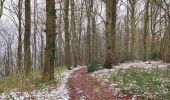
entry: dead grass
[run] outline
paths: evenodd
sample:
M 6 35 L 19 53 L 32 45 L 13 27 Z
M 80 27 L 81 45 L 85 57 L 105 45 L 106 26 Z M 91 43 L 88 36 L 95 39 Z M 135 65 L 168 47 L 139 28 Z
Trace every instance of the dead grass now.
M 10 92 L 12 89 L 16 89 L 18 91 L 31 91 L 37 89 L 38 89 L 38 90 L 43 88 L 46 84 L 47 85 L 53 86 L 54 84 L 54 83 L 56 84 L 60 81 L 58 80 L 54 82 L 44 83 L 43 84 L 42 77 L 42 71 L 37 70 L 33 70 L 35 71 L 32 71 L 30 75 L 27 77 L 24 75 L 10 75 L 6 77 L 0 77 L 0 93 L 6 92 Z M 60 74 L 68 69 L 65 67 L 56 67 L 55 69 L 55 73 Z M 52 85 L 49 84 L 52 83 Z

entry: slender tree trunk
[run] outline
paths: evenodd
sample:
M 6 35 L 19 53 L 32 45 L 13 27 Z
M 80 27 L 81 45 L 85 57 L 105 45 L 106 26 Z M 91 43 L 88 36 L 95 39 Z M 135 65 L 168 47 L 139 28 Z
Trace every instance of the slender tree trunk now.
M 46 82 L 50 80 L 53 80 L 54 78 L 54 70 L 55 54 L 56 56 L 55 52 L 56 46 L 55 48 L 56 42 L 55 44 L 56 40 L 56 31 L 55 33 L 56 24 L 55 20 L 56 16 L 55 5 L 55 0 L 46 0 L 46 42 L 45 57 L 44 67 L 43 74 L 43 80 Z
M 24 66 L 26 70 L 26 74 L 28 75 L 30 73 L 31 69 L 31 55 L 30 46 L 30 42 L 31 28 L 31 8 L 30 10 L 31 5 L 30 2 L 31 4 L 30 0 L 25 0 L 25 28 L 24 43 L 24 52 L 25 56 L 24 54 L 24 59 L 25 63 L 24 61 Z
M 68 20 L 69 14 L 69 0 L 65 0 L 65 7 L 64 12 L 65 10 L 64 23 L 65 37 L 65 64 L 69 71 L 70 69 L 71 71 L 71 63 L 70 48 L 70 40 L 69 25 L 69 18 Z
M 86 3 L 87 17 L 87 29 L 86 42 L 86 64 L 88 64 L 90 62 L 91 58 L 91 19 L 92 5 L 91 0 L 87 0 Z
M 134 60 L 136 57 L 135 58 L 136 48 L 136 27 L 135 16 L 136 2 L 138 1 L 134 0 L 129 0 L 131 11 L 130 9 L 131 17 L 130 15 L 131 19 L 130 17 L 131 21 L 131 26 L 130 24 L 131 28 L 131 37 L 130 50 L 130 60 Z
M 44 68 L 44 38 L 43 33 L 42 31 L 40 35 L 41 39 L 41 45 L 40 58 L 41 68 Z
M 91 53 L 93 61 L 94 59 L 97 60 L 96 57 L 97 59 L 97 47 L 96 40 L 97 36 L 96 31 L 96 15 L 94 12 L 92 15 L 92 40 L 91 38 L 92 42 L 92 47 L 91 45 L 92 48 Z M 96 12 L 96 8 L 95 10 L 93 2 L 95 0 L 91 0 L 91 5 L 92 7 L 90 8 L 94 9 L 91 11 Z
M 82 45 L 81 47 L 82 33 L 82 27 L 83 13 L 84 2 L 86 1 L 82 0 L 81 0 L 81 8 L 80 15 L 79 22 L 78 26 L 79 24 L 78 29 L 79 27 L 78 32 L 79 32 L 78 39 L 78 54 L 79 64 L 82 64 L 83 60 L 82 57 L 83 59 Z
M 72 48 L 74 61 L 74 65 L 77 65 L 78 63 L 77 50 L 78 46 L 77 45 L 78 40 L 77 42 L 78 38 L 78 36 L 76 31 L 76 27 L 75 16 L 75 1 L 73 0 L 71 0 L 71 33 L 73 38 L 72 41 Z
M 144 52 L 144 56 L 143 61 L 146 61 L 147 59 L 147 41 L 148 29 L 149 15 L 149 4 L 150 0 L 147 0 L 145 8 L 146 9 L 145 13 L 144 22 L 144 37 L 143 42 Z
M 168 15 L 168 22 L 167 33 L 166 31 L 165 35 L 164 39 L 165 37 L 165 42 L 164 47 L 165 45 L 164 50 L 164 60 L 165 62 L 169 62 L 170 64 L 170 18 Z
M 62 0 L 60 0 L 60 10 L 59 19 L 58 32 L 58 60 L 57 58 L 58 62 L 58 66 L 63 66 L 63 52 L 62 48 L 63 40 L 61 27 L 62 25 Z
M 166 27 L 166 30 L 163 37 L 161 45 L 162 45 L 161 48 L 161 57 L 163 60 L 164 62 L 165 60 L 165 55 L 164 57 L 166 45 L 167 38 L 166 40 L 167 34 L 168 29 Z M 165 13 L 164 19 L 167 20 L 167 15 Z M 167 22 L 163 23 L 166 25 L 164 26 L 167 26 Z
M 116 10 L 117 12 L 116 7 L 116 0 L 107 0 L 106 3 L 106 54 L 105 59 L 104 68 L 112 68 L 112 64 L 115 65 L 117 65 L 116 48 Z
M 152 39 L 151 44 L 151 52 L 155 52 L 155 44 L 156 40 L 155 42 L 156 35 L 156 31 L 155 33 L 156 29 L 157 21 L 156 21 L 158 16 L 156 15 L 158 15 L 158 11 L 159 11 L 157 7 L 157 6 L 154 5 L 154 1 L 150 1 L 150 6 L 151 4 L 150 9 L 151 15 L 150 19 L 151 17 L 150 21 L 150 25 L 152 37 L 151 41 Z M 161 27 L 159 24 L 159 28 L 161 32 Z M 161 17 L 161 10 L 160 12 L 160 19 Z M 161 20 L 160 23 L 162 23 Z
M 125 19 L 125 60 L 129 60 L 129 33 L 130 35 L 129 28 L 129 9 L 127 4 L 127 15 Z
M 34 66 L 32 67 L 36 68 L 37 62 L 37 39 L 36 41 L 37 35 L 36 36 L 37 31 L 36 33 L 37 29 L 37 22 L 36 18 L 37 12 L 36 13 L 37 7 L 37 0 L 34 0 Z
M 21 22 L 23 20 L 21 19 L 22 15 L 22 0 L 19 0 L 18 3 L 18 22 L 19 20 L 18 27 L 18 35 L 19 33 L 18 38 L 18 56 L 17 54 L 18 57 L 17 62 L 18 72 L 21 72 L 22 68 L 21 69 L 22 65 L 22 29 L 21 31 L 22 27 L 21 23 L 22 24 Z
M 0 0 L 0 19 L 3 13 L 3 5 L 5 0 Z

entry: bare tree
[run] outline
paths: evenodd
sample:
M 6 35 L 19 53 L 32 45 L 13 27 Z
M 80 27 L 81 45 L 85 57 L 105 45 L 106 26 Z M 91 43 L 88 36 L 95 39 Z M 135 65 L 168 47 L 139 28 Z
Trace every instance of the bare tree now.
M 37 0 L 34 0 L 34 37 L 33 35 L 34 43 L 34 48 L 33 46 L 34 52 L 34 58 L 33 56 L 34 60 L 33 63 L 34 61 L 34 69 L 37 65 Z
M 3 13 L 3 7 L 5 0 L 0 0 L 0 19 Z
M 21 69 L 22 65 L 22 5 L 23 1 L 21 0 L 19 0 L 18 3 L 18 56 L 17 63 L 18 71 L 21 72 L 21 71 L 22 67 Z
M 147 38 L 149 31 L 148 33 L 149 28 L 148 30 L 149 26 L 148 28 L 149 24 L 148 26 L 149 20 L 149 6 L 150 0 L 147 0 L 145 6 L 145 11 L 144 24 L 144 37 L 143 41 L 144 49 L 144 56 L 143 61 L 146 61 L 147 59 L 147 44 L 146 46 L 147 42 Z
M 87 15 L 86 13 L 87 17 L 87 27 L 86 40 L 86 64 L 90 62 L 91 58 L 91 19 L 92 11 L 93 7 L 92 9 L 93 5 L 93 0 L 88 0 L 85 2 L 86 4 Z
M 56 43 L 55 44 L 56 40 L 56 34 L 55 30 L 56 26 L 55 20 L 56 16 L 55 5 L 55 0 L 46 0 L 46 44 L 45 55 L 45 59 L 43 73 L 43 80 L 46 82 L 50 80 L 53 80 L 54 78 L 54 67 L 55 57 L 56 45 L 55 47 Z
M 135 49 L 136 39 L 136 23 L 135 12 L 136 8 L 137 0 L 128 0 L 130 5 L 130 19 L 131 23 L 130 21 L 131 25 L 130 24 L 131 28 L 131 36 L 130 51 L 130 58 L 131 60 L 135 59 L 135 55 L 136 49 L 135 51 L 136 47 Z
M 78 42 L 78 35 L 76 31 L 76 24 L 75 20 L 76 22 L 75 17 L 75 1 L 73 0 L 71 0 L 71 27 L 72 41 L 72 49 L 74 61 L 74 65 L 77 65 L 78 63 L 78 57 L 77 53 L 78 51 L 77 52 L 78 46 L 77 48 Z
M 65 36 L 65 65 L 67 66 L 68 70 L 71 70 L 70 66 L 71 68 L 71 63 L 70 48 L 70 40 L 69 25 L 69 17 L 68 19 L 69 15 L 69 0 L 65 0 L 64 4 L 65 3 L 64 13 L 65 12 L 64 20 L 64 24 Z
M 167 19 L 168 25 L 164 27 L 166 27 L 166 32 L 164 34 L 164 41 L 162 45 L 163 45 L 163 54 L 162 57 L 163 55 L 163 60 L 166 62 L 170 62 L 170 51 L 169 53 L 170 49 L 170 11 L 169 13 L 170 7 L 169 6 L 170 2 L 165 0 L 159 0 L 161 1 L 155 0 L 154 0 L 156 4 L 162 8 L 164 11 L 166 17 L 167 15 Z
M 116 16 L 117 6 L 116 8 L 117 3 L 116 0 L 107 0 L 106 3 L 106 27 L 105 25 L 106 29 L 105 31 L 106 31 L 105 35 L 106 33 L 106 54 L 105 59 L 104 68 L 112 68 L 112 65 L 116 65 L 117 64 L 116 49 Z
M 30 0 L 25 0 L 25 27 L 24 42 L 24 67 L 26 71 L 27 76 L 30 72 L 31 70 L 31 55 L 30 46 L 30 42 L 31 28 L 31 4 Z

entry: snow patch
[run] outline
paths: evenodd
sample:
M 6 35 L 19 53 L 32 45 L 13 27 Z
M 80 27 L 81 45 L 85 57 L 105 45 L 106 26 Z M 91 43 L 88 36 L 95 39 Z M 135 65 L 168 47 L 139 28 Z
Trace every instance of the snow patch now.
M 72 72 L 81 68 L 83 67 L 79 66 L 73 69 L 74 70 L 66 71 L 64 72 L 60 75 L 56 73 L 55 74 L 55 78 L 57 81 L 60 77 L 61 79 L 60 83 L 61 83 L 60 87 L 56 88 L 47 86 L 42 90 L 35 90 L 31 92 L 17 92 L 15 89 L 8 93 L 4 93 L 0 94 L 0 100 L 4 100 L 8 99 L 19 100 L 31 99 L 32 100 L 32 99 L 39 100 L 69 100 L 69 94 L 68 89 L 66 84 L 67 82 L 67 80 Z

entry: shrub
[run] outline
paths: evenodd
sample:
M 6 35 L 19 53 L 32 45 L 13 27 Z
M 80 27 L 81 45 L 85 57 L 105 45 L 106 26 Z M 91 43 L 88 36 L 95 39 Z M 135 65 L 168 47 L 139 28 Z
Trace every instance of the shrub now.
M 88 65 L 88 72 L 90 73 L 96 71 L 100 69 L 100 63 L 96 60 L 92 60 Z
M 159 60 L 160 58 L 160 54 L 157 52 L 151 52 L 149 55 L 149 59 L 152 60 Z

